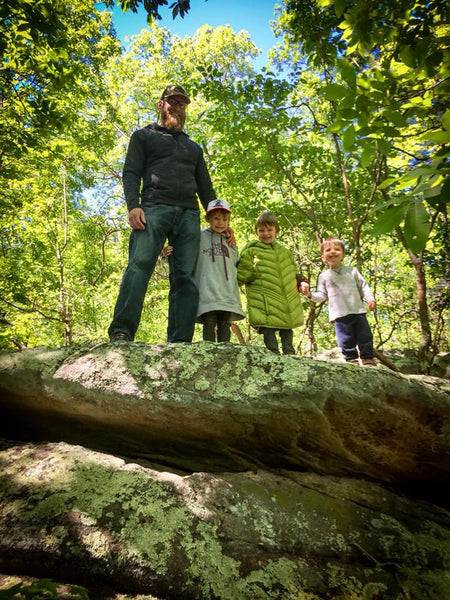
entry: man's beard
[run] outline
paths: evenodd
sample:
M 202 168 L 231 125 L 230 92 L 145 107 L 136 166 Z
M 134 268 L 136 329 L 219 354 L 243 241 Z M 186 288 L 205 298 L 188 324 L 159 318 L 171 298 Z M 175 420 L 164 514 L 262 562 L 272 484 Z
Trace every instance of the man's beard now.
M 161 111 L 160 121 L 161 125 L 170 131 L 182 131 L 185 121 L 185 117 L 183 115 L 171 113 L 167 110 Z

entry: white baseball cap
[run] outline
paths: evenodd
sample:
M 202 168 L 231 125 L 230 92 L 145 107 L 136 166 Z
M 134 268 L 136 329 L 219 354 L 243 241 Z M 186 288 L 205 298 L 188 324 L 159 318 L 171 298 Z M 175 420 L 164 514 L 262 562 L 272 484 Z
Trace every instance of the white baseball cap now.
M 217 199 L 208 203 L 206 213 L 207 214 L 215 210 L 223 210 L 228 212 L 231 213 L 231 210 L 230 205 L 227 201 L 219 199 Z

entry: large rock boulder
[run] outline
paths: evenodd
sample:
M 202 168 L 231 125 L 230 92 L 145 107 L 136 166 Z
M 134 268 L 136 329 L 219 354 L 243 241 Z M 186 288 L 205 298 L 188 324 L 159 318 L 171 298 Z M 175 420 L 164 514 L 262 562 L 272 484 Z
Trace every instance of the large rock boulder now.
M 447 504 L 450 478 L 450 396 L 443 390 L 388 370 L 274 355 L 261 348 L 206 343 L 149 346 L 138 342 L 66 349 L 39 348 L 0 356 L 1 436 L 7 439 L 1 452 L 2 482 L 0 489 L 0 567 L 4 572 L 56 577 L 92 587 L 96 581 L 123 592 L 152 594 L 171 599 L 335 599 L 446 598 L 450 585 L 449 570 L 450 517 Z
M 263 349 L 230 345 L 200 344 L 150 345 L 135 343 L 99 346 L 88 351 L 37 349 L 5 355 L 0 360 L 0 406 L 5 417 L 0 425 L 0 435 L 11 439 L 64 441 L 169 466 L 174 470 L 219 472 L 261 468 L 285 468 L 337 475 L 363 476 L 397 485 L 427 482 L 428 491 L 439 481 L 439 486 L 448 485 L 450 469 L 449 395 L 390 371 L 329 363 L 296 357 L 279 357 Z
M 186 476 L 152 470 L 106 455 L 62 443 L 43 443 L 5 447 L 1 453 L 3 477 L 0 514 L 0 569 L 9 572 L 44 574 L 92 587 L 101 585 L 124 592 L 151 593 L 163 598 L 247 600 L 274 598 L 278 600 L 303 598 L 318 599 L 445 598 L 449 588 L 450 513 L 438 507 L 402 497 L 368 481 L 297 472 L 198 473 Z

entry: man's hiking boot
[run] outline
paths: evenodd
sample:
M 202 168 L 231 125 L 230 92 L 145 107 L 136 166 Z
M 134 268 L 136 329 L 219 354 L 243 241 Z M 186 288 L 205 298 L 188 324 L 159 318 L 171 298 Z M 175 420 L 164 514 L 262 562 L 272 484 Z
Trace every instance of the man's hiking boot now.
M 122 332 L 116 332 L 111 335 L 110 340 L 112 342 L 127 341 L 127 342 L 131 341 L 131 338 L 126 333 Z

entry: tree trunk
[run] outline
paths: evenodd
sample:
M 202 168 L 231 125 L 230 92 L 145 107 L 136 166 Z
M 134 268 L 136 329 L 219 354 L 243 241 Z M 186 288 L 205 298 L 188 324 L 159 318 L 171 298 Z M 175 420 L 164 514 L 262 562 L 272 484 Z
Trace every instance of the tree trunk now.
M 426 362 L 427 353 L 432 346 L 432 339 L 430 323 L 430 319 L 427 298 L 427 292 L 426 277 L 423 262 L 423 251 L 418 255 L 414 254 L 409 248 L 407 244 L 402 231 L 400 227 L 396 227 L 396 231 L 400 241 L 407 252 L 415 269 L 416 275 L 416 285 L 420 324 L 421 330 L 421 339 L 418 352 L 420 362 Z

